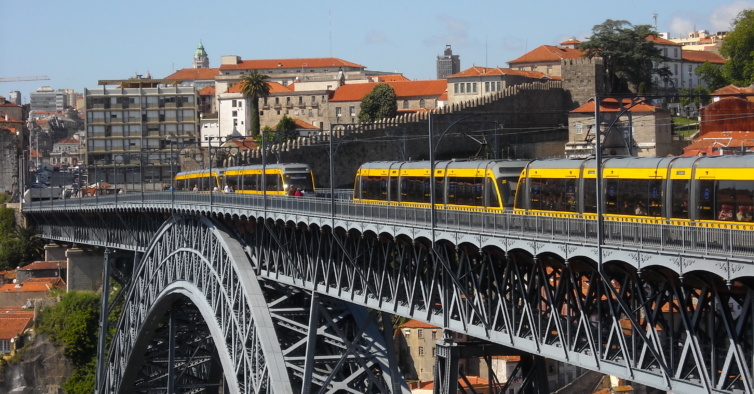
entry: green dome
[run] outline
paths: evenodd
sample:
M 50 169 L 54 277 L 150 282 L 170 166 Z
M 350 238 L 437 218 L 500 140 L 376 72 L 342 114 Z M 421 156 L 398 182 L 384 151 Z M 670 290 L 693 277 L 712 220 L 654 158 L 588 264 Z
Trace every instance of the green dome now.
M 195 53 L 195 57 L 206 57 L 207 55 L 207 54 L 200 40 L 200 43 Z

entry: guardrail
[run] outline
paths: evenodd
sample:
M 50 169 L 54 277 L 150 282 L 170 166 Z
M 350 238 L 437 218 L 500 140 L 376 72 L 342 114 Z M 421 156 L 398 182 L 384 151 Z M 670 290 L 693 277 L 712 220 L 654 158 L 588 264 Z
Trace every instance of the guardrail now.
M 152 192 L 123 194 L 54 200 L 42 200 L 24 204 L 23 211 L 27 213 L 42 211 L 100 207 L 105 208 L 149 205 L 166 208 L 193 209 L 203 207 L 209 210 L 218 209 L 239 209 L 266 210 L 272 213 L 294 213 L 298 215 L 328 218 L 360 220 L 387 225 L 402 225 L 428 229 L 431 225 L 431 210 L 427 208 L 355 203 L 350 200 L 350 189 L 336 189 L 336 201 L 320 196 L 329 194 L 319 188 L 317 197 L 266 196 L 235 193 Z M 658 220 L 650 223 L 618 222 L 605 220 L 604 241 L 606 245 L 709 255 L 740 257 L 754 257 L 754 231 L 728 228 L 714 228 L 672 224 L 668 221 Z M 581 217 L 570 218 L 527 215 L 511 213 L 468 211 L 436 209 L 436 229 L 472 232 L 479 234 L 536 238 L 542 240 L 564 241 L 597 245 L 597 223 L 593 218 Z

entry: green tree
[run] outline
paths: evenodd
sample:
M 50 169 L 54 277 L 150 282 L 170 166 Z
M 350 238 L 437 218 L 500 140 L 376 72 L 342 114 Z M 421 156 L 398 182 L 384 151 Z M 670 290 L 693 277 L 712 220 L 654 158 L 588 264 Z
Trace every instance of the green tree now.
M 707 61 L 697 68 L 695 72 L 709 89 L 712 91 L 719 89 L 730 84 L 724 74 L 723 65 L 714 64 Z
M 397 113 L 397 101 L 394 89 L 386 83 L 380 83 L 375 86 L 371 92 L 364 96 L 360 105 L 360 112 L 358 117 L 360 122 L 372 122 L 381 119 L 395 117 Z
M 263 134 L 266 143 L 282 143 L 296 138 L 300 135 L 297 130 L 298 127 L 294 120 L 286 115 L 283 116 L 275 127 L 275 129 L 270 128 L 269 126 L 265 126 L 262 133 L 254 137 L 256 144 L 261 145 L 262 139 L 261 134 Z
M 747 9 L 740 12 L 731 24 L 732 29 L 728 33 L 725 38 L 720 49 L 720 54 L 728 60 L 723 66 L 724 74 L 728 82 L 741 86 L 746 86 L 754 82 L 754 9 Z
M 648 92 L 652 90 L 652 75 L 656 74 L 662 79 L 667 79 L 671 74 L 667 67 L 656 68 L 655 65 L 668 60 L 647 36 L 658 34 L 648 25 L 632 25 L 624 20 L 607 20 L 603 23 L 592 28 L 593 35 L 586 41 L 581 43 L 580 47 L 586 58 L 601 57 L 605 66 L 605 79 L 612 93 L 626 93 L 638 88 L 642 84 Z
M 258 136 L 260 129 L 259 106 L 259 99 L 268 97 L 270 93 L 270 87 L 267 82 L 269 76 L 259 73 L 256 69 L 250 73 L 245 75 L 241 79 L 241 94 L 250 101 L 252 114 L 251 123 L 251 128 L 252 136 Z
M 684 87 L 679 90 L 679 96 L 680 94 L 679 100 L 680 104 L 685 107 L 686 106 L 691 102 L 690 96 L 692 93 L 691 89 L 687 88 L 688 87 Z

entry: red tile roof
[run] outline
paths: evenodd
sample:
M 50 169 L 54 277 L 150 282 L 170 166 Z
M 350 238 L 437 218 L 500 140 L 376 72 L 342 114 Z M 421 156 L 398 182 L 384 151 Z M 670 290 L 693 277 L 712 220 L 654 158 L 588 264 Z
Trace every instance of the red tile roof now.
M 562 59 L 575 59 L 583 57 L 583 52 L 578 49 L 564 48 L 548 45 L 542 45 L 518 58 L 508 62 L 509 65 L 520 63 L 543 62 L 554 62 L 559 61 Z
M 662 45 L 678 46 L 682 46 L 682 44 L 678 43 L 653 35 L 647 35 L 646 39 L 655 43 L 655 44 Z
M 561 77 L 549 76 L 543 73 L 536 71 L 531 71 L 517 70 L 509 68 L 490 68 L 474 66 L 470 68 L 449 76 L 447 78 L 470 77 L 497 75 L 507 75 L 520 76 L 535 79 L 540 79 L 544 78 L 557 80 L 561 80 Z
M 410 81 L 410 79 L 406 77 L 401 74 L 393 74 L 389 75 L 376 75 L 371 77 L 376 78 L 378 82 L 391 82 Z
M 220 73 L 219 68 L 183 68 L 164 78 L 167 79 L 194 80 L 214 80 L 216 76 Z
M 1 276 L 7 280 L 8 279 L 15 279 L 16 277 L 16 270 L 7 270 L 5 271 L 0 271 L 0 276 Z
M 56 143 L 57 144 L 80 144 L 80 141 L 72 138 L 67 138 L 63 140 Z
M 489 381 L 480 377 L 476 376 L 467 376 L 466 378 L 470 384 L 474 387 L 478 387 L 483 388 L 488 386 Z M 422 384 L 421 387 L 422 390 L 433 390 L 434 386 L 434 382 L 427 382 L 427 384 Z M 461 387 L 468 388 L 469 386 L 463 378 L 458 378 L 458 387 L 461 388 Z
M 345 67 L 366 68 L 364 66 L 346 61 L 336 58 L 328 57 L 326 58 L 305 58 L 283 59 L 241 60 L 238 65 L 226 64 L 221 65 L 220 70 L 234 69 L 241 70 L 290 69 L 313 68 L 336 67 Z M 336 68 L 331 71 L 337 71 Z
M 0 340 L 9 340 L 21 335 L 27 328 L 31 327 L 33 319 L 33 311 L 31 316 L 19 316 L 15 315 L 7 316 L 0 316 Z
M 319 129 L 319 127 L 314 126 L 311 124 L 307 122 L 300 119 L 293 119 L 298 129 Z M 273 129 L 274 130 L 276 129 L 276 125 Z
M 423 322 L 416 320 L 410 320 L 400 326 L 399 328 L 426 328 L 435 329 L 439 328 L 439 327 Z
M 734 94 L 750 94 L 754 93 L 754 88 L 748 87 L 739 87 L 731 84 L 722 88 L 713 91 L 713 92 L 709 94 L 713 96 L 717 95 Z
M 0 122 L 7 123 L 23 123 L 22 121 L 15 119 L 9 116 L 8 115 L 8 119 L 6 121 L 5 118 L 6 114 L 2 113 L 0 113 Z
M 42 157 L 42 156 L 38 151 L 33 148 L 30 147 L 29 150 L 29 157 L 31 158 L 35 158 Z
M 63 268 L 67 268 L 67 260 L 61 260 L 57 261 L 36 261 L 20 268 L 22 270 L 39 270 L 58 269 L 58 267 Z
M 65 288 L 65 282 L 60 278 L 54 277 L 56 278 L 32 278 L 27 280 L 20 284 L 16 283 L 16 284 L 11 283 L 0 286 L 0 293 L 38 292 L 43 292 L 51 290 L 53 288 Z
M 241 139 L 233 139 L 229 140 L 236 145 L 242 150 L 256 149 L 257 145 L 254 138 L 252 137 L 247 137 L 249 138 Z
M 215 87 L 213 86 L 206 86 L 199 91 L 199 95 L 215 95 Z
M 394 90 L 398 99 L 404 99 L 412 97 L 440 97 L 447 89 L 447 80 L 442 79 L 438 80 L 413 81 L 391 82 L 384 82 L 391 86 Z M 333 92 L 330 102 L 359 101 L 377 85 L 377 83 L 363 83 L 359 84 L 347 84 L 342 86 Z
M 441 101 L 446 101 L 448 100 L 448 96 L 447 92 L 445 92 L 436 100 Z
M 702 152 L 709 154 L 713 153 L 715 149 L 723 148 L 727 150 L 732 150 L 741 149 L 742 145 L 746 151 L 754 146 L 754 132 L 744 131 L 738 131 L 734 132 L 708 132 L 702 137 L 696 139 L 684 149 L 683 156 L 695 156 Z
M 266 82 L 270 88 L 270 93 L 291 92 L 289 88 L 277 82 Z M 244 85 L 244 82 L 240 82 L 235 84 L 225 92 L 228 93 L 241 93 L 242 86 Z
M 601 102 L 600 109 L 601 112 L 619 112 L 621 109 L 616 99 L 606 99 Z M 629 111 L 634 113 L 647 112 L 655 112 L 661 108 L 659 107 L 641 103 L 631 108 Z M 594 114 L 595 108 L 594 101 L 590 101 L 574 110 L 570 111 L 570 113 L 589 113 Z M 623 101 L 624 105 L 630 105 L 631 99 L 624 99 Z
M 570 39 L 560 43 L 559 45 L 576 45 L 581 44 L 581 41 L 574 39 Z
M 708 61 L 714 64 L 723 64 L 727 61 L 724 58 L 716 53 L 707 51 L 698 51 L 682 50 L 682 59 L 688 61 L 694 62 L 698 62 L 702 63 Z

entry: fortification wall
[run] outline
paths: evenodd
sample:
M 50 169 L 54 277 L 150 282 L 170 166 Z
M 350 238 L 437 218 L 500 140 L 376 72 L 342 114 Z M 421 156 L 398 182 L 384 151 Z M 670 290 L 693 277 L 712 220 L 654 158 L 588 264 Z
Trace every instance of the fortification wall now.
M 605 81 L 605 68 L 602 58 L 565 59 L 561 60 L 561 75 L 563 79 L 562 84 L 564 90 L 570 94 L 570 99 L 573 104 L 571 110 L 587 103 L 588 100 L 598 94 L 603 94 L 607 92 Z
M 490 158 L 494 157 L 494 148 L 496 144 L 499 158 L 563 157 L 565 144 L 567 140 L 567 121 L 566 110 L 573 106 L 559 81 L 547 81 L 515 86 L 492 95 L 436 110 L 404 115 L 368 124 L 349 125 L 357 130 L 347 135 L 339 126 L 335 126 L 334 142 L 339 142 L 335 157 L 335 187 L 352 187 L 355 171 L 364 162 L 386 160 L 428 160 L 429 144 L 429 119 L 431 114 L 433 127 L 436 135 L 445 133 L 436 149 L 436 159 L 465 158 L 475 155 L 480 148 L 479 139 L 488 141 L 486 152 Z M 276 162 L 276 155 L 280 155 L 280 162 L 301 162 L 309 164 L 315 172 L 317 186 L 329 186 L 329 129 L 310 137 L 303 137 L 270 148 L 274 153 L 267 155 L 269 164 Z M 261 163 L 261 149 L 247 151 L 243 161 L 249 163 Z

